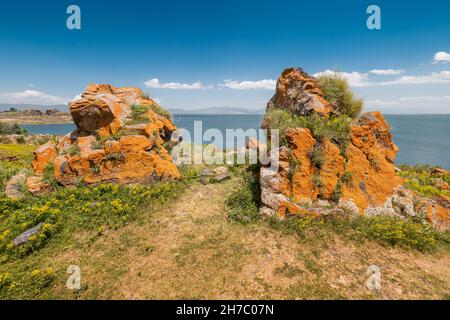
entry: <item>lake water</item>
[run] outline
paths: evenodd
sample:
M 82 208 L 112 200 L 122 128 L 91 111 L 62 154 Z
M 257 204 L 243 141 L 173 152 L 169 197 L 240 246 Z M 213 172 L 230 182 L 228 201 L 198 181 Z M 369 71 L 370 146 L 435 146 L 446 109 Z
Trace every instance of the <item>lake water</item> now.
M 387 115 L 385 116 L 391 127 L 394 140 L 399 149 L 396 159 L 396 163 L 419 164 L 425 164 L 438 165 L 450 170 L 450 115 Z M 206 129 L 215 128 L 221 131 L 225 137 L 226 129 L 258 129 L 261 121 L 262 115 L 175 115 L 174 120 L 177 127 L 187 129 L 193 137 L 194 125 L 194 121 L 202 121 L 202 127 L 204 133 Z M 73 130 L 76 126 L 72 124 L 46 124 L 42 125 L 22 125 L 32 134 L 52 134 L 63 135 Z M 211 141 L 205 140 L 204 143 L 212 142 L 221 149 L 223 145 L 221 141 Z M 226 146 L 230 148 L 234 142 L 228 142 Z

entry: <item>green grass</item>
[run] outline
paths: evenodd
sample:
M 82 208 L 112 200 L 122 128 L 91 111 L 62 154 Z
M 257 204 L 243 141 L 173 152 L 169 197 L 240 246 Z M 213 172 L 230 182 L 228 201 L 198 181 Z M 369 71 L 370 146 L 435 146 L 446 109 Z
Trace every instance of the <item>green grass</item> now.
M 349 117 L 354 118 L 359 115 L 363 107 L 363 100 L 359 98 L 355 97 L 349 85 L 347 80 L 338 74 L 325 74 L 317 77 L 317 81 L 319 85 L 322 89 L 324 93 L 325 99 L 337 107 L 338 114 L 342 115 L 346 115 Z
M 450 174 L 440 176 L 432 172 L 436 167 L 431 166 L 427 165 L 417 165 L 413 166 L 407 165 L 401 165 L 398 167 L 402 170 L 396 174 L 402 177 L 406 180 L 405 186 L 409 189 L 423 196 L 428 197 L 432 197 L 440 195 L 450 197 L 450 190 L 446 190 L 440 189 L 436 186 L 437 179 L 441 179 L 444 182 L 450 184 Z
M 406 249 L 412 249 L 422 251 L 430 251 L 435 249 L 438 243 L 446 245 L 450 244 L 450 232 L 439 232 L 434 230 L 431 225 L 412 220 L 386 216 L 362 217 L 350 220 L 320 220 L 293 216 L 281 221 L 276 218 L 270 219 L 269 222 L 274 228 L 298 234 L 303 239 L 312 239 L 327 236 L 331 234 L 339 234 L 346 238 L 354 240 L 373 240 L 385 245 L 396 246 Z M 226 201 L 230 220 L 245 223 L 255 222 L 260 219 L 258 212 L 260 205 L 260 191 L 255 169 L 242 167 L 239 169 L 240 189 L 232 192 Z M 340 177 L 340 185 L 350 183 L 351 172 L 347 172 Z M 320 178 L 315 185 L 320 188 Z
M 239 177 L 241 187 L 233 191 L 226 201 L 228 216 L 231 221 L 236 221 L 242 223 L 248 223 L 259 219 L 260 193 L 261 192 L 259 182 L 259 166 L 255 165 L 248 166 L 235 166 L 234 169 L 233 175 Z
M 137 124 L 144 123 L 148 121 L 148 116 L 147 114 L 150 109 L 148 106 L 144 105 L 138 105 L 134 104 L 130 106 L 132 111 L 131 116 L 131 124 Z
M 341 147 L 341 151 L 345 152 L 347 146 L 349 141 L 351 118 L 345 115 L 337 117 L 328 118 L 315 114 L 308 116 L 298 116 L 287 110 L 274 109 L 267 112 L 264 119 L 265 124 L 271 129 L 278 129 L 280 136 L 280 144 L 288 146 L 288 142 L 286 139 L 286 130 L 290 128 L 306 128 L 310 130 L 314 138 L 319 141 L 323 141 L 325 139 L 329 139 L 337 144 Z
M 135 124 L 146 123 L 148 120 L 148 116 L 147 114 L 149 110 L 151 110 L 160 115 L 167 118 L 168 119 L 172 119 L 172 116 L 169 111 L 159 105 L 155 103 L 149 106 L 145 105 L 137 105 L 133 104 L 131 107 L 132 112 L 131 115 L 131 119 L 130 124 Z
M 199 176 L 198 170 L 192 167 L 182 167 L 183 180 L 168 182 L 159 182 L 149 186 L 142 185 L 126 186 L 107 184 L 103 184 L 93 187 L 80 187 L 69 188 L 57 187 L 53 193 L 39 197 L 33 197 L 29 195 L 19 201 L 0 196 L 0 299 L 29 298 L 45 296 L 45 289 L 50 285 L 54 279 L 53 270 L 46 268 L 42 269 L 43 262 L 41 252 L 50 246 L 56 252 L 73 242 L 73 237 L 81 232 L 85 231 L 101 237 L 106 230 L 115 230 L 123 227 L 137 218 L 142 211 L 150 212 L 158 210 L 168 202 L 172 202 L 182 195 L 189 184 Z M 12 239 L 41 222 L 44 224 L 40 231 L 26 243 L 16 247 L 12 245 Z
M 23 171 L 30 174 L 31 170 L 32 150 L 36 147 L 27 145 L 4 145 L 0 144 L 0 157 L 4 157 L 9 160 L 4 160 L 0 161 L 0 195 L 4 191 L 7 181 L 13 176 Z M 14 157 L 9 159 L 8 157 Z

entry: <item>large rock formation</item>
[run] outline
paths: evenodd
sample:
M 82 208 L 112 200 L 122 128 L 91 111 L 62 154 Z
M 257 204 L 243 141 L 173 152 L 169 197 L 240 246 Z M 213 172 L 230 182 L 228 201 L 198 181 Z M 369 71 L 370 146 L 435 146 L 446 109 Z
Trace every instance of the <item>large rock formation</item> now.
M 169 149 L 178 142 L 171 140 L 172 133 L 177 129 L 169 118 L 156 112 L 161 109 L 154 101 L 145 96 L 139 88 L 116 88 L 111 85 L 103 84 L 98 85 L 89 84 L 80 99 L 70 103 L 70 111 L 77 129 L 63 137 L 56 143 L 49 142 L 35 150 L 35 158 L 33 162 L 33 166 L 36 176 L 29 178 L 27 182 L 29 190 L 36 194 L 48 188 L 42 177 L 50 167 L 57 183 L 66 186 L 82 184 L 89 185 L 101 183 L 122 183 L 126 184 L 139 182 L 150 183 L 160 180 L 177 179 L 180 175 L 176 165 L 172 163 Z
M 440 229 L 449 228 L 449 211 L 435 202 L 417 206 L 414 194 L 403 187 L 403 180 L 395 174 L 394 161 L 398 148 L 393 142 L 388 123 L 379 112 L 368 112 L 354 119 L 350 125 L 348 145 L 342 146 L 329 139 L 317 139 L 308 128 L 290 128 L 285 133 L 287 145 L 271 151 L 272 164 L 277 163 L 278 170 L 262 166 L 260 173 L 263 206 L 260 212 L 264 215 L 283 217 L 287 215 L 304 214 L 319 216 L 377 215 L 382 214 L 404 216 L 412 216 L 422 213 Z M 314 79 L 298 68 L 285 69 L 278 81 L 276 93 L 268 103 L 266 112 L 276 109 L 290 110 L 294 114 L 307 116 L 316 113 L 321 115 L 324 121 L 333 115 L 336 107 L 326 101 L 321 90 Z M 314 153 L 320 153 L 320 161 L 314 159 Z M 267 128 L 271 125 L 263 120 L 262 126 Z

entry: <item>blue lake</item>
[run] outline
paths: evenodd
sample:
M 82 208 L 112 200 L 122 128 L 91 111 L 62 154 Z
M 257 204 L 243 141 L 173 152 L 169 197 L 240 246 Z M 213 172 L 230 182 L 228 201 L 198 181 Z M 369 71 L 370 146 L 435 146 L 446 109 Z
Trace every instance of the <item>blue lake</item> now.
M 394 140 L 399 149 L 396 159 L 396 163 L 419 164 L 425 164 L 438 165 L 450 170 L 450 115 L 387 115 L 385 116 L 391 127 Z M 194 121 L 202 121 L 202 131 L 213 128 L 220 130 L 225 138 L 226 133 L 226 129 L 258 129 L 261 121 L 262 115 L 175 115 L 174 120 L 177 127 L 186 129 L 193 137 L 194 127 Z M 44 134 L 49 134 L 64 135 L 76 128 L 74 124 L 45 124 L 41 125 L 22 125 L 30 133 L 35 134 L 39 133 Z M 211 141 L 205 140 L 204 143 L 212 142 L 220 148 L 224 147 L 222 141 Z M 231 147 L 234 143 L 229 141 L 225 147 Z

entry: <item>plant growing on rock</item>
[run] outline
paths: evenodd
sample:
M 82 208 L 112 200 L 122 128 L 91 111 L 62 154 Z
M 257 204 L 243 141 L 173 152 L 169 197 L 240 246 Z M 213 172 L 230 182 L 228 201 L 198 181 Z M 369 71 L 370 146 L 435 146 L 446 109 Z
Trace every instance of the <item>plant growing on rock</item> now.
M 352 118 L 357 117 L 360 113 L 363 107 L 363 100 L 359 98 L 355 97 L 349 85 L 347 80 L 337 73 L 330 73 L 321 75 L 316 78 L 319 85 L 324 93 L 325 99 L 337 107 L 337 112 L 341 115 L 346 115 Z

